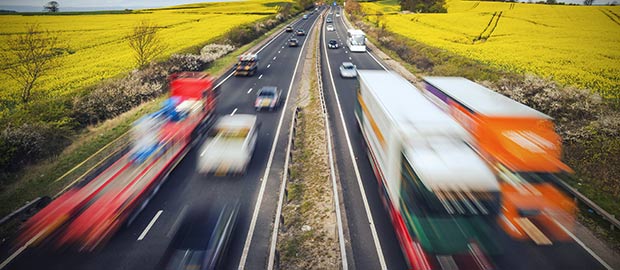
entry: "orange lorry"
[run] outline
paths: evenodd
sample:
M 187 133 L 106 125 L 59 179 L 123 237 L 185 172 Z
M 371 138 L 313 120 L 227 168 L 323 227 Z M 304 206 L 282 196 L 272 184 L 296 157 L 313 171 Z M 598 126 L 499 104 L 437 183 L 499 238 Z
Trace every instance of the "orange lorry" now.
M 500 181 L 503 199 L 502 212 L 498 219 L 499 223 L 510 236 L 520 239 L 531 239 L 538 245 L 550 245 L 555 240 L 563 241 L 569 239 L 568 231 L 574 222 L 575 203 L 553 185 L 554 180 L 572 170 L 561 161 L 561 139 L 554 129 L 552 118 L 538 111 L 464 78 L 458 77 L 424 77 L 424 91 L 436 104 L 446 110 L 470 132 L 474 138 L 477 151 L 494 169 Z

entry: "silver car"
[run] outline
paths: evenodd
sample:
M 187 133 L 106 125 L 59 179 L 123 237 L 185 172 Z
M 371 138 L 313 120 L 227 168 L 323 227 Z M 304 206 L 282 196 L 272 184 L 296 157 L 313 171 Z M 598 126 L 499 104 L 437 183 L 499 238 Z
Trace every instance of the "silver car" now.
M 281 91 L 277 87 L 273 86 L 265 86 L 258 91 L 254 106 L 258 112 L 259 110 L 266 108 L 270 110 L 270 111 L 276 109 L 280 105 L 281 101 Z
M 341 66 L 340 67 L 340 73 L 341 77 L 346 78 L 353 78 L 357 77 L 357 72 L 356 67 L 353 63 L 349 62 L 343 62 Z
M 335 30 L 333 25 L 329 24 L 331 25 L 327 25 L 326 28 L 327 31 L 334 31 Z

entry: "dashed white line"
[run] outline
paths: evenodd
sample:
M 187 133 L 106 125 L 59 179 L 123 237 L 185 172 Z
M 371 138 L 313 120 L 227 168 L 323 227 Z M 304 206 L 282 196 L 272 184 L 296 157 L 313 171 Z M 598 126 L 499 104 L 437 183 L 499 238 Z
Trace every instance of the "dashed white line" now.
M 273 60 L 276 60 L 277 57 L 275 56 L 274 55 Z
M 279 50 L 278 53 L 281 53 L 281 50 Z
M 232 116 L 237 112 L 238 108 L 235 108 L 231 113 L 230 115 Z
M 349 56 L 349 60 L 352 60 L 351 56 L 350 58 Z
M 245 265 L 249 251 L 251 240 L 253 236 L 264 192 L 270 171 L 270 169 L 275 153 L 277 142 L 283 123 L 285 109 L 282 109 L 279 122 L 272 145 L 269 158 L 266 167 L 265 172 L 262 178 L 263 180 L 259 192 L 256 204 L 255 204 L 252 218 L 242 253 L 239 264 L 238 269 L 241 270 L 245 269 Z M 299 65 L 306 42 L 306 40 L 304 40 L 293 72 L 284 104 L 282 108 L 286 108 L 292 89 L 294 81 Z M 317 21 L 316 19 L 314 21 L 310 28 L 312 28 Z
M 249 94 L 253 89 L 254 88 L 250 88 L 247 92 Z
M 262 73 L 258 78 L 259 80 L 262 79 L 263 75 Z
M 155 223 L 163 211 L 164 210 L 159 210 L 147 226 L 142 233 L 138 238 L 137 241 L 140 241 L 144 239 L 148 232 Z
M 269 64 L 268 63 L 267 68 L 270 68 L 271 65 Z

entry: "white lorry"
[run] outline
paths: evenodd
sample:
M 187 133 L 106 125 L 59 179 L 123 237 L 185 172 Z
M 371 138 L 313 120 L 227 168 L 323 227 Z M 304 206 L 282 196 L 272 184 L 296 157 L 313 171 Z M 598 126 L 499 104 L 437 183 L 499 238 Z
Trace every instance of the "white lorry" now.
M 230 173 L 244 174 L 249 164 L 256 145 L 258 130 L 259 126 L 256 115 L 242 114 L 230 115 L 220 117 L 210 132 L 199 152 L 198 163 L 197 169 L 202 173 L 213 173 L 217 175 L 222 175 Z
M 467 261 L 487 261 L 484 254 L 497 252 L 501 249 L 490 234 L 489 223 L 498 214 L 500 203 L 500 187 L 492 171 L 469 145 L 472 139 L 468 132 L 446 113 L 439 109 L 415 87 L 403 78 L 391 72 L 383 71 L 358 70 L 359 85 L 355 113 L 367 149 L 370 162 L 377 178 L 380 195 L 390 216 L 404 254 L 412 269 L 430 269 L 446 263 L 462 263 L 454 258 L 463 258 Z

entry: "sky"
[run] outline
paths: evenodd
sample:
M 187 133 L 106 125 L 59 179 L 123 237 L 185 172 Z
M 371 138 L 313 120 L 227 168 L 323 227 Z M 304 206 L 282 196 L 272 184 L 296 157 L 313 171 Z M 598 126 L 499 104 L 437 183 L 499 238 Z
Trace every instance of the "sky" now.
M 80 8 L 96 8 L 98 9 L 103 7 L 122 8 L 158 7 L 168 6 L 191 3 L 204 2 L 214 2 L 214 0 L 109 0 L 105 1 L 85 0 L 56 0 L 59 4 L 60 9 L 62 12 L 63 7 Z M 42 7 L 51 0 L 0 0 L 0 7 L 14 7 L 19 6 Z M 222 2 L 226 0 L 218 0 Z

